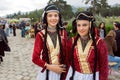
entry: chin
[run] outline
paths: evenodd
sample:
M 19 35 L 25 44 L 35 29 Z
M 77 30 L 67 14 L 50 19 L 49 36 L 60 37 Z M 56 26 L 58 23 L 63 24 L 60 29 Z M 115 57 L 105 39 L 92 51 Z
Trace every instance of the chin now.
M 56 26 L 58 24 L 51 24 L 51 26 Z

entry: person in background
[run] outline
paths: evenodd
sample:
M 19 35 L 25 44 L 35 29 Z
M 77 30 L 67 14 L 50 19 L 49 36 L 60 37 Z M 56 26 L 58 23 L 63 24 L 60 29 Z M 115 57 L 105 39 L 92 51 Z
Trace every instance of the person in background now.
M 11 22 L 9 26 L 10 32 L 11 35 L 13 31 L 12 27 L 12 23 Z
M 95 35 L 95 27 L 94 25 L 95 19 L 92 13 L 85 11 L 83 12 L 79 12 L 72 23 L 73 28 L 72 32 L 76 34 L 76 36 L 72 37 L 67 44 L 68 51 L 67 52 L 69 56 L 68 62 L 69 60 L 70 62 L 70 66 L 67 75 L 66 80 L 108 80 L 108 54 L 106 45 L 104 41 L 100 38 L 96 36 Z
M 4 46 L 5 42 L 8 43 L 8 41 L 5 33 L 3 29 L 3 24 L 0 24 L 0 65 L 2 61 L 3 63 L 3 58 L 5 55 L 5 51 L 4 53 L 5 49 L 4 51 L 5 44 Z
M 33 63 L 34 63 L 39 66 L 40 69 L 38 73 L 37 80 L 65 80 L 66 70 L 66 43 L 67 35 L 65 30 L 63 29 L 61 15 L 59 10 L 55 5 L 51 4 L 51 5 L 46 6 L 43 13 L 42 17 L 43 19 L 44 29 L 38 32 L 36 35 L 34 46 L 34 48 L 32 58 Z M 41 55 L 42 57 L 42 58 L 40 57 Z
M 5 32 L 7 37 L 9 37 L 9 23 L 7 21 L 5 24 Z
M 15 21 L 12 25 L 13 32 L 13 36 L 16 36 L 16 31 L 17 27 L 16 29 L 16 24 Z
M 104 39 L 104 38 L 106 35 L 105 23 L 103 22 L 101 22 L 98 27 L 99 27 L 99 34 L 100 38 Z
M 25 37 L 25 27 L 26 23 L 23 19 L 20 24 L 21 33 L 21 37 Z
M 115 38 L 116 35 L 114 31 L 112 29 L 106 36 L 104 39 L 107 45 L 108 53 L 108 60 L 111 62 L 117 62 L 117 64 L 113 66 L 113 69 L 117 71 L 120 65 L 120 57 L 114 56 L 114 54 L 117 50 L 117 46 Z
M 115 37 L 116 42 L 117 46 L 117 51 L 113 54 L 116 56 L 120 57 L 120 23 L 116 21 L 114 23 L 113 21 L 114 31 L 116 36 Z
M 30 35 L 29 34 L 31 26 L 29 22 L 27 24 L 26 22 L 25 31 L 25 38 L 30 38 Z

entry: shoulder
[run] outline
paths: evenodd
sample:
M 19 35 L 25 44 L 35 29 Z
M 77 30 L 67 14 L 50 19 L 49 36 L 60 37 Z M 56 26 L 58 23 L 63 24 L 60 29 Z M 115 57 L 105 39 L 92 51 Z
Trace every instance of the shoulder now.
M 45 29 L 44 29 L 40 31 L 39 30 L 38 35 L 43 36 L 45 35 Z
M 99 37 L 96 37 L 96 45 L 103 43 L 104 43 L 104 40 Z
M 43 30 L 39 31 L 36 36 L 36 38 L 39 37 L 43 39 L 44 39 L 45 32 L 44 28 Z
M 107 47 L 105 40 L 100 38 L 97 38 L 96 40 L 96 44 L 98 48 L 98 49 L 102 49 L 103 47 L 104 50 L 108 48 Z

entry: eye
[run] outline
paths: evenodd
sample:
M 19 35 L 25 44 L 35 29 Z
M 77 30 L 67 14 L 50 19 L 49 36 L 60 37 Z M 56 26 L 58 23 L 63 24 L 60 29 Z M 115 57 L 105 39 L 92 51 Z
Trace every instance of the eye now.
M 78 24 L 77 23 L 77 27 L 80 27 L 82 25 Z
M 58 14 L 53 15 L 56 17 L 58 17 Z
M 48 17 L 52 17 L 52 14 L 48 14 Z

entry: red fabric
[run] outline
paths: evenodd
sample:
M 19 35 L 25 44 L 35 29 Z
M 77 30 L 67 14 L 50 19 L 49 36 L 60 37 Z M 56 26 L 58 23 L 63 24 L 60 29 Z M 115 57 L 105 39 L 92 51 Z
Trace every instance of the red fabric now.
M 98 43 L 98 47 L 99 59 L 99 68 L 100 76 L 100 80 L 108 80 L 108 54 L 106 45 L 104 41 L 102 40 Z
M 44 68 L 45 62 L 46 61 L 43 61 L 40 57 L 40 55 L 42 55 L 41 51 L 43 50 L 43 45 L 40 45 L 44 43 L 43 42 L 42 38 L 39 34 L 39 32 L 36 36 L 35 40 L 33 53 L 32 57 L 32 61 L 39 66 L 43 68 Z
M 43 56 L 43 51 L 42 53 L 44 46 L 43 48 L 44 41 L 43 43 L 44 37 L 43 38 L 44 34 L 41 32 L 43 31 L 39 32 L 38 32 L 35 39 L 34 48 L 32 58 L 33 63 L 34 63 L 39 66 L 43 68 L 42 72 L 44 72 L 45 68 L 45 66 L 44 66 L 46 62 L 46 59 L 44 58 L 46 58 L 44 54 Z M 64 56 L 62 56 L 65 62 L 65 64 L 67 64 L 66 57 L 67 57 L 66 54 L 66 44 L 67 40 L 66 42 L 67 38 L 67 35 L 65 30 L 61 30 L 63 31 L 60 31 L 61 40 L 62 44 L 62 47 L 63 51 L 62 49 L 63 53 Z M 64 78 L 65 78 L 66 74 L 65 72 Z M 42 58 L 39 57 L 42 55 Z M 42 35 L 41 36 L 41 34 L 42 34 Z M 49 51 L 48 50 L 48 52 L 49 52 Z M 59 60 L 60 60 L 60 59 L 59 58 Z M 64 80 L 65 79 L 63 79 L 63 80 Z
M 99 37 L 99 32 L 98 28 L 95 27 L 95 36 L 98 37 Z
M 97 72 L 98 70 L 100 74 L 99 79 L 100 80 L 108 80 L 108 56 L 107 58 L 108 54 L 107 49 L 104 41 L 103 40 L 98 38 L 97 40 L 99 40 L 97 45 L 98 49 L 98 55 L 99 53 L 98 58 L 99 58 L 97 62 L 98 63 L 97 66 Z M 93 48 L 90 48 L 89 52 L 90 50 L 89 56 L 87 60 L 90 66 L 90 69 L 93 73 L 94 65 L 94 55 L 95 57 L 94 53 L 94 49 Z M 77 50 L 75 47 L 74 52 L 74 61 L 75 65 L 74 63 L 75 70 L 82 73 L 81 66 L 79 66 L 79 61 L 77 56 L 78 52 L 77 54 Z M 75 37 L 69 41 L 67 47 L 68 47 L 68 51 L 67 51 L 69 56 L 69 60 L 70 62 L 72 58 L 70 56 L 72 45 L 75 39 Z M 90 46 L 93 47 L 93 44 Z M 71 61 L 70 64 L 71 66 Z

